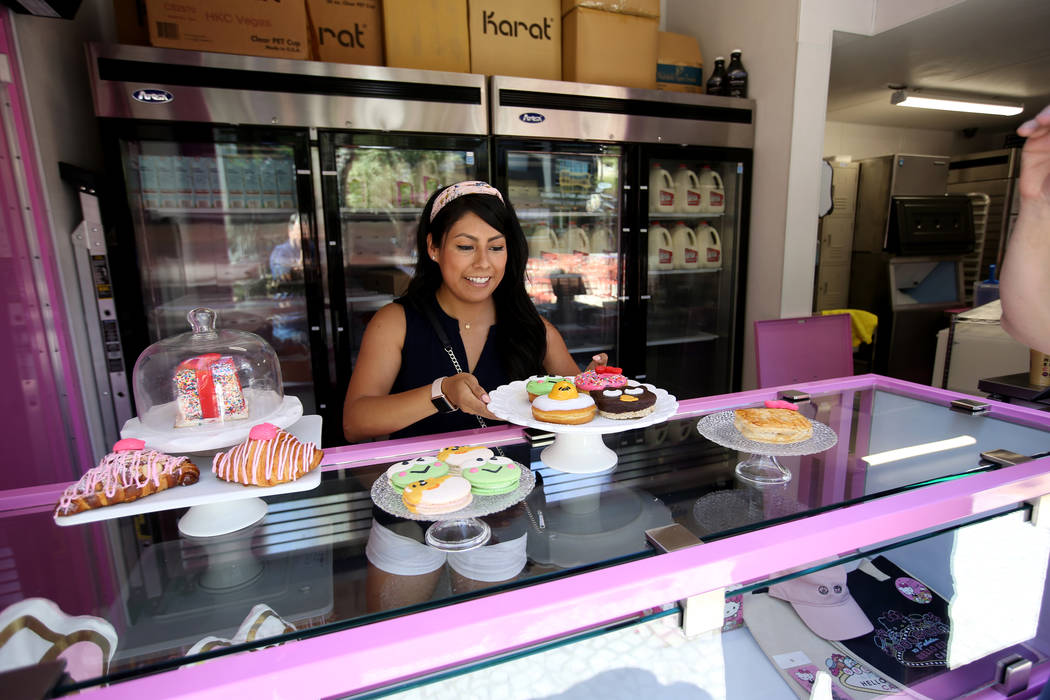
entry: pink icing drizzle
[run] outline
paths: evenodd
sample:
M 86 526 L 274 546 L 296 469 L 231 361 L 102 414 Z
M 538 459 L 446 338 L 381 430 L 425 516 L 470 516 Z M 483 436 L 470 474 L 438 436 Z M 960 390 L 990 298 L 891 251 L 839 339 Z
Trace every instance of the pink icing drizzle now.
M 798 411 L 798 405 L 782 400 L 768 400 L 764 402 L 765 408 L 778 409 L 784 409 Z
M 212 470 L 219 478 L 248 485 L 257 484 L 259 464 L 262 463 L 266 482 L 273 481 L 275 473 L 278 481 L 294 480 L 306 473 L 309 469 L 316 446 L 312 442 L 304 443 L 289 435 L 289 439 L 281 441 L 276 439 L 270 440 L 262 457 L 251 464 L 251 469 L 249 474 L 249 451 L 253 437 L 225 453 L 218 453 L 213 460 Z M 275 434 L 282 432 L 275 428 Z
M 99 465 L 89 470 L 75 484 L 66 488 L 60 499 L 57 510 L 58 514 L 68 514 L 72 509 L 74 500 L 95 493 L 100 485 L 108 498 L 113 498 L 121 487 L 126 489 L 134 485 L 140 489 L 150 482 L 158 486 L 162 475 L 175 473 L 176 467 L 184 462 L 186 458 L 170 456 L 154 450 L 131 450 L 126 445 L 116 452 L 121 443 L 142 443 L 142 440 L 126 439 L 118 442 L 114 447 L 115 452 L 109 454 L 100 461 Z

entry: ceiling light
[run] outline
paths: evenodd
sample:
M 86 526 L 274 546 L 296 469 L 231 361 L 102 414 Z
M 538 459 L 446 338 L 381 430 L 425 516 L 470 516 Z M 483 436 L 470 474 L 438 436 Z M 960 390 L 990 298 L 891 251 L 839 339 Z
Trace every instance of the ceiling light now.
M 894 91 L 891 95 L 891 104 L 899 106 L 997 115 L 1006 116 L 1013 116 L 1021 113 L 1024 108 L 1023 104 L 990 99 L 984 97 L 952 95 L 919 90 L 902 89 Z

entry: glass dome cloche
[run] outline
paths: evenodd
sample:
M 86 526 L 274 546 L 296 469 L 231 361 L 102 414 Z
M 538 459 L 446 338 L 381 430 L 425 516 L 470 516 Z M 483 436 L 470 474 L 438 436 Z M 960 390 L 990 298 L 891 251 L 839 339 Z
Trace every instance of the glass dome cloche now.
M 279 410 L 284 399 L 281 370 L 276 353 L 260 336 L 249 332 L 217 328 L 217 313 L 211 309 L 200 307 L 188 312 L 187 317 L 192 331 L 154 342 L 140 355 L 133 368 L 133 393 L 142 428 L 160 433 L 209 432 L 242 425 L 246 428 Z

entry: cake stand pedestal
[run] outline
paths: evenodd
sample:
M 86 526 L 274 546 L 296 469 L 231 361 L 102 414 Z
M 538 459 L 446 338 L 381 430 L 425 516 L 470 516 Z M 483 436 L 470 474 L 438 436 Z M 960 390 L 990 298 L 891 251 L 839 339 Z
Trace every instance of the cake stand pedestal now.
M 743 481 L 763 485 L 788 483 L 792 477 L 792 473 L 778 462 L 776 456 L 802 456 L 826 451 L 837 443 L 838 437 L 832 429 L 823 423 L 812 421 L 813 433 L 809 439 L 793 443 L 765 443 L 744 438 L 734 426 L 734 411 L 724 411 L 705 416 L 697 422 L 697 431 L 706 438 L 725 447 L 747 453 L 747 457 L 737 464 L 735 470 L 737 476 Z
M 537 420 L 533 416 L 524 381 L 517 381 L 499 387 L 490 393 L 489 410 L 496 416 L 513 424 L 545 430 L 556 435 L 554 443 L 543 449 L 541 459 L 546 466 L 557 471 L 576 474 L 594 474 L 611 470 L 617 465 L 618 455 L 604 444 L 602 436 L 606 434 L 626 431 L 661 423 L 674 416 L 678 408 L 677 399 L 665 390 L 645 384 L 657 397 L 653 412 L 641 418 L 618 420 L 598 416 L 588 423 L 577 425 L 561 425 Z

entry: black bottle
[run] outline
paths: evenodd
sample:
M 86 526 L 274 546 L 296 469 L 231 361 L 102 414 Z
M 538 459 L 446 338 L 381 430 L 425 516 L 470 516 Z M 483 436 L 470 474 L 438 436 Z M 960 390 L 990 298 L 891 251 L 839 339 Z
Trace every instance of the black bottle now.
M 715 58 L 715 66 L 706 84 L 706 93 L 712 95 L 717 95 L 724 96 L 728 94 L 728 78 L 725 67 L 725 58 L 720 56 Z
M 748 90 L 748 74 L 741 61 L 741 50 L 738 49 L 731 52 L 731 59 L 727 71 L 727 79 L 725 82 L 727 86 L 727 90 L 725 94 L 732 97 L 737 97 L 746 98 Z

